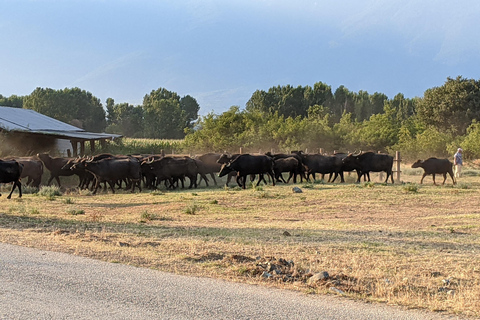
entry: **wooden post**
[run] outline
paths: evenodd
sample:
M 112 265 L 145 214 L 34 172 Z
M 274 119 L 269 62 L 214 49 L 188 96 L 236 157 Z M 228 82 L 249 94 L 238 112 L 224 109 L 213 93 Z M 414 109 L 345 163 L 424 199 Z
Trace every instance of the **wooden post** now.
M 95 151 L 95 140 L 90 140 L 89 143 L 90 141 L 90 146 L 91 154 L 93 155 Z
M 243 147 L 240 147 L 239 152 L 241 154 L 243 154 Z
M 85 141 L 81 141 L 80 144 L 80 153 L 82 156 L 85 155 Z
M 324 153 L 324 149 L 323 148 L 319 148 L 319 152 L 322 156 Z
M 400 183 L 401 175 L 400 165 L 401 161 L 400 152 L 398 151 L 396 151 L 394 162 L 395 164 L 395 168 L 394 172 L 396 172 L 396 180 L 399 184 Z
M 78 155 L 77 142 L 78 141 L 73 140 L 69 141 L 71 142 L 72 148 L 72 156 L 76 156 Z
M 382 170 L 379 174 L 379 178 L 380 182 L 383 182 L 383 174 Z M 376 152 L 379 154 L 382 152 L 380 151 Z

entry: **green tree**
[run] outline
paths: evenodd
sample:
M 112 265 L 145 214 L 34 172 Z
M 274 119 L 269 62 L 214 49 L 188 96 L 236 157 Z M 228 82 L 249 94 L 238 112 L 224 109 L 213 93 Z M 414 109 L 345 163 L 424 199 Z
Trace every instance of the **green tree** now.
M 141 106 L 134 106 L 127 103 L 115 104 L 112 107 L 113 99 L 109 98 L 107 102 L 108 126 L 106 130 L 108 132 L 119 134 L 128 137 L 132 137 L 136 138 L 143 137 L 144 132 L 143 127 L 143 110 Z
M 198 118 L 198 113 L 200 109 L 200 107 L 198 103 L 194 98 L 189 95 L 185 96 L 180 99 L 180 108 L 182 112 L 183 124 L 182 124 L 184 128 L 193 128 L 194 120 L 195 122 Z
M 88 131 L 95 132 L 103 132 L 106 126 L 105 112 L 99 99 L 95 97 L 89 92 L 76 88 L 66 88 L 62 90 L 56 90 L 48 88 L 36 88 L 30 95 L 25 97 L 24 102 L 24 108 L 34 110 L 40 113 L 64 122 L 74 124 L 80 124 L 80 127 Z
M 228 151 L 233 152 L 237 151 L 239 147 L 243 147 L 244 143 L 242 139 L 246 130 L 246 126 L 244 120 L 245 112 L 241 112 L 239 106 L 232 106 L 229 110 L 219 115 L 212 113 L 200 118 L 198 122 L 198 129 L 195 131 L 186 135 L 185 140 L 185 145 L 191 150 L 199 152 L 210 152 L 215 151 L 219 152 Z
M 185 128 L 193 128 L 193 121 L 198 118 L 198 112 L 199 108 L 198 104 L 194 98 L 190 96 L 186 96 L 181 99 L 177 93 L 169 91 L 163 88 L 159 88 L 144 97 L 142 106 L 144 119 L 144 134 L 146 138 L 180 139 L 185 137 Z
M 399 127 L 395 117 L 395 110 L 386 105 L 384 113 L 372 115 L 369 120 L 364 120 L 358 134 L 359 142 L 358 140 L 359 145 L 363 150 L 386 151 L 388 147 L 393 145 L 398 142 Z
M 23 107 L 23 104 L 24 96 L 11 95 L 10 97 L 5 97 L 0 94 L 0 106 L 8 107 L 21 108 Z
M 449 131 L 456 135 L 461 135 L 465 134 L 473 119 L 480 120 L 480 82 L 472 79 L 468 79 L 458 76 L 456 79 L 448 78 L 444 85 L 426 90 L 423 99 L 420 99 L 416 107 L 417 114 L 420 119 L 428 125 L 432 125 L 443 131 Z
M 333 96 L 333 100 L 331 109 L 337 123 L 342 118 L 344 114 L 354 114 L 355 99 L 354 94 L 342 85 L 336 89 Z

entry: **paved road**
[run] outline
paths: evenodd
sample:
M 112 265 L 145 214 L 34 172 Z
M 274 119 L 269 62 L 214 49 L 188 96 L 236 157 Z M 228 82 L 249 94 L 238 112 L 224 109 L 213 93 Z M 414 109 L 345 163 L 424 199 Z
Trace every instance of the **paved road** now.
M 181 276 L 152 270 L 98 261 L 86 258 L 60 253 L 43 251 L 0 243 L 0 319 L 197 319 L 390 319 L 458 319 L 432 313 L 400 309 L 379 304 L 366 304 L 331 296 L 309 296 L 299 293 L 282 290 L 226 282 L 214 279 Z

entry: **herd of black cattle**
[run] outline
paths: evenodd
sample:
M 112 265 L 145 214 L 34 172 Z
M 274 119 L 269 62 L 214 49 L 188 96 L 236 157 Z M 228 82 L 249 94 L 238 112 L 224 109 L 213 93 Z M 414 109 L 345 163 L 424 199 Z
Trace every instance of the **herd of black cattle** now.
M 392 171 L 393 157 L 389 155 L 370 152 L 355 154 L 337 153 L 333 155 L 307 154 L 300 151 L 288 154 L 229 154 L 209 153 L 194 157 L 182 156 L 144 155 L 123 155 L 101 154 L 95 156 L 74 158 L 52 157 L 48 154 L 39 154 L 35 157 L 19 157 L 0 160 L 0 183 L 14 182 L 8 200 L 17 186 L 20 198 L 22 194 L 20 178 L 28 179 L 25 184 L 40 188 L 44 167 L 51 173 L 47 185 L 54 179 L 61 186 L 59 177 L 75 175 L 79 177 L 78 189 L 89 189 L 95 194 L 102 183 L 109 186 L 114 194 L 116 185 L 121 188 L 123 184 L 134 193 L 136 187 L 142 191 L 142 182 L 145 189 L 155 189 L 163 182 L 166 188 L 176 188 L 181 184 L 183 189 L 186 177 L 190 182 L 189 188 L 197 187 L 203 179 L 208 187 L 208 174 L 216 184 L 215 174 L 220 177 L 228 175 L 226 186 L 234 176 L 238 185 L 245 189 L 248 175 L 252 182 L 258 174 L 257 186 L 262 180 L 267 184 L 264 175 L 269 177 L 273 186 L 277 182 L 288 183 L 293 177 L 293 182 L 307 180 L 311 177 L 315 180 L 315 174 L 331 174 L 328 181 L 334 182 L 340 175 L 340 181 L 345 182 L 343 172 L 357 171 L 357 183 L 363 177 L 370 182 L 370 172 L 386 172 L 385 184 L 389 179 L 394 183 Z M 432 174 L 435 184 L 435 174 L 443 174 L 445 183 L 447 172 L 455 183 L 452 170 L 452 163 L 447 159 L 430 158 L 424 161 L 419 160 L 411 166 L 425 169 L 421 182 L 426 175 Z M 289 177 L 286 181 L 281 173 L 288 173 Z

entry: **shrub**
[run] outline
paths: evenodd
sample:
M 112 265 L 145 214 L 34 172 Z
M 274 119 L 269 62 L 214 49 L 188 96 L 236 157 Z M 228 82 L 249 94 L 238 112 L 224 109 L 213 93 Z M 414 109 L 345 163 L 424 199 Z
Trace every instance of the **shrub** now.
M 418 188 L 419 189 L 417 184 L 413 183 L 408 183 L 403 186 L 403 190 L 406 192 L 409 192 L 414 193 L 418 192 Z
M 67 211 L 68 214 L 73 215 L 84 215 L 85 213 L 85 211 L 81 209 L 77 210 L 78 209 L 71 209 Z
M 143 211 L 140 218 L 141 218 L 141 221 L 151 221 L 157 219 L 156 214 L 152 213 L 149 213 L 149 212 L 145 210 L 146 211 Z
M 187 214 L 191 215 L 195 215 L 197 211 L 200 208 L 195 204 L 193 204 L 188 206 L 184 209 L 184 213 Z
M 61 196 L 62 194 L 58 186 L 42 186 L 39 191 L 38 194 L 38 195 L 47 197 L 47 199 L 52 200 L 54 200 L 56 196 Z

